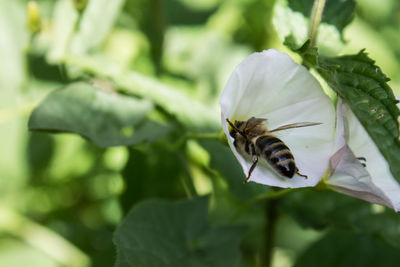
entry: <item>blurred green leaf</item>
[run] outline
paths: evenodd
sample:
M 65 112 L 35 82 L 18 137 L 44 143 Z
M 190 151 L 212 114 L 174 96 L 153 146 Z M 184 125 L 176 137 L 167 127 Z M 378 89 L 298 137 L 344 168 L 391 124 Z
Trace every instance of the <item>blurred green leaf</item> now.
M 26 77 L 26 73 L 23 50 L 27 44 L 28 36 L 28 32 L 25 28 L 26 19 L 24 15 L 24 5 L 19 1 L 0 1 L 0 58 L 3 58 L 0 62 L 0 86 L 2 92 L 6 90 L 17 90 L 25 81 Z
M 360 200 L 356 199 L 330 191 L 318 192 L 309 189 L 295 192 L 283 199 L 281 206 L 284 212 L 289 214 L 296 219 L 297 222 L 304 227 L 310 227 L 319 230 L 325 229 L 326 227 L 334 225 L 337 227 L 348 228 L 353 226 L 356 227 L 356 223 L 361 216 L 371 215 L 370 205 Z
M 398 103 L 391 89 L 387 83 L 390 79 L 388 78 L 368 55 L 362 50 L 358 54 L 332 58 L 320 57 L 318 64 L 317 69 L 326 80 L 331 88 L 339 94 L 349 106 L 374 142 L 389 165 L 392 175 L 400 182 L 400 151 L 399 128 L 398 118 L 400 115 L 400 111 L 396 104 Z
M 297 260 L 294 266 L 297 267 L 312 267 L 316 266 L 333 267 L 341 266 L 342 267 L 374 267 L 378 266 L 393 267 L 398 266 L 400 258 L 400 251 L 389 246 L 383 242 L 378 238 L 372 236 L 353 233 L 349 231 L 342 231 L 334 230 L 327 234 L 320 240 L 311 245 Z
M 35 183 L 40 182 L 43 177 L 43 173 L 49 166 L 54 153 L 54 148 L 55 146 L 53 138 L 50 135 L 42 133 L 31 133 L 29 137 L 27 149 L 27 160 L 29 165 L 30 171 L 29 173 L 31 177 L 31 182 Z
M 338 29 L 341 34 L 343 33 L 343 29 L 353 20 L 356 3 L 354 0 L 327 0 L 326 3 L 322 19 L 322 23 L 323 22 L 333 25 Z M 312 8 L 313 6 L 314 0 L 288 0 L 289 6 L 292 10 L 302 13 L 306 17 L 311 17 Z
M 155 144 L 146 145 L 144 148 L 138 147 L 129 149 L 129 159 L 122 173 L 126 184 L 126 188 L 120 199 L 124 212 L 127 213 L 133 204 L 147 198 L 155 196 L 172 199 L 181 198 L 185 196 L 185 192 L 181 180 L 186 175 L 183 160 L 180 156 L 178 151 L 169 151 L 164 145 L 155 143 Z M 153 153 L 148 153 L 149 150 Z
M 144 267 L 159 266 L 210 267 L 233 267 L 239 256 L 238 248 L 240 240 L 244 232 L 244 227 L 236 226 L 230 226 L 210 227 L 207 221 L 207 198 L 197 198 L 195 199 L 173 203 L 157 200 L 143 202 L 134 207 L 116 231 L 114 240 L 117 246 L 117 267 L 127 266 Z
M 71 0 L 61 0 L 57 2 L 54 10 L 53 33 L 52 43 L 48 55 L 50 61 L 56 63 L 70 53 L 80 55 L 84 54 L 98 47 L 104 41 L 112 27 L 122 7 L 124 0 L 116 0 L 112 1 L 102 0 L 90 0 L 87 6 L 80 17 L 75 9 Z
M 4 236 L 0 237 L 0 266 L 6 266 L 21 267 L 26 266 L 29 262 L 29 266 L 36 267 L 61 267 L 62 265 L 41 251 L 20 241 L 19 240 Z
M 93 58 L 83 57 L 69 57 L 65 59 L 67 63 L 80 68 L 101 77 L 110 77 L 124 93 L 135 95 L 150 99 L 156 104 L 175 117 L 187 128 L 200 131 L 214 131 L 220 127 L 219 112 L 216 104 L 207 104 L 198 100 L 192 95 L 181 88 L 174 87 L 163 83 L 154 77 L 143 75 L 134 71 L 126 71 L 122 70 L 117 66 L 113 64 L 106 64 Z
M 298 46 L 304 43 L 309 37 L 309 28 L 311 11 L 311 7 L 309 12 L 304 11 L 309 8 L 307 7 L 312 5 L 312 1 L 306 0 L 302 0 L 298 2 L 294 1 L 289 2 L 286 0 L 278 0 L 274 7 L 273 18 L 273 23 L 278 35 L 283 42 L 287 36 L 292 35 L 295 42 Z M 341 31 L 334 25 L 324 21 L 324 17 L 329 13 L 329 8 L 325 8 L 322 21 L 318 28 L 318 33 L 316 42 L 320 53 L 324 55 L 334 56 L 340 52 L 344 45 L 344 40 Z M 290 6 L 291 4 L 297 6 L 295 7 L 303 11 L 304 13 L 295 10 Z M 333 0 L 334 5 L 339 1 Z
M 382 240 L 384 240 L 387 244 L 400 249 L 400 230 L 398 226 L 400 223 L 400 216 L 391 210 L 378 206 L 379 210 L 374 209 L 372 205 L 363 201 L 329 191 L 317 192 L 310 190 L 304 190 L 292 194 L 286 197 L 282 202 L 281 208 L 284 212 L 289 214 L 302 226 L 306 228 L 313 228 L 319 230 L 330 228 L 350 230 L 359 233 L 377 236 Z
M 98 145 L 103 147 L 121 145 L 128 145 L 133 143 L 138 140 L 134 133 L 139 122 L 143 120 L 146 115 L 153 107 L 152 103 L 147 100 L 140 100 L 95 88 L 89 84 L 81 82 L 71 84 L 64 88 L 54 91 L 41 103 L 35 108 L 30 117 L 28 125 L 30 130 L 71 132 L 79 134 L 91 140 Z
M 71 52 L 74 54 L 84 54 L 98 47 L 105 39 L 111 30 L 118 14 L 123 6 L 124 0 L 115 0 L 111 1 L 105 0 L 90 0 L 83 13 L 83 15 L 79 22 L 77 30 L 71 42 Z
M 270 188 L 263 185 L 256 183 L 252 183 L 244 184 L 243 182 L 246 177 L 240 165 L 237 161 L 229 147 L 224 145 L 218 141 L 200 141 L 201 145 L 209 152 L 211 158 L 210 161 L 210 167 L 218 171 L 228 184 L 229 190 L 233 193 L 235 197 L 241 201 L 246 201 L 256 197 L 256 195 L 266 192 Z

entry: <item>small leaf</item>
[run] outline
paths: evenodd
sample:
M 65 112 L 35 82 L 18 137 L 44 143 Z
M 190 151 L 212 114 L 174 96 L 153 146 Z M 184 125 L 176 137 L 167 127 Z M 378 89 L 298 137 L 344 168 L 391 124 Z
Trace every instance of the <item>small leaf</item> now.
M 389 246 L 376 237 L 358 234 L 346 231 L 342 231 L 334 230 L 329 233 L 309 247 L 303 254 L 299 256 L 294 266 L 297 267 L 310 267 L 317 266 L 332 267 L 340 266 L 343 267 L 373 267 L 378 266 L 393 267 L 397 266 L 400 259 L 399 250 Z
M 98 145 L 102 147 L 133 144 L 142 138 L 135 135 L 136 127 L 153 107 L 151 102 L 147 100 L 140 100 L 95 88 L 87 83 L 80 82 L 71 84 L 66 87 L 53 92 L 35 108 L 30 117 L 28 125 L 30 130 L 70 132 L 79 134 L 91 140 Z
M 333 58 L 320 57 L 318 64 L 317 69 L 327 81 L 330 87 L 342 97 L 349 106 L 374 142 L 390 166 L 391 174 L 400 182 L 400 152 L 399 129 L 398 117 L 400 116 L 400 111 L 396 104 L 398 103 L 391 89 L 387 83 L 389 80 L 371 58 L 362 50 L 358 54 Z
M 289 35 L 285 37 L 284 44 L 288 47 L 293 51 L 299 54 L 303 59 L 303 65 L 310 68 L 316 66 L 318 62 L 318 51 L 316 47 L 314 47 L 310 46 L 310 40 L 307 40 L 301 47 L 297 48 L 296 40 L 295 39 L 293 35 Z
M 114 240 L 117 246 L 117 267 L 127 266 L 144 267 L 174 267 L 178 266 L 195 267 L 229 267 L 233 266 L 237 260 L 239 243 L 244 231 L 244 227 L 234 226 L 227 226 L 215 228 L 211 228 L 207 222 L 207 198 L 198 198 L 197 199 L 171 203 L 158 200 L 153 200 L 140 203 L 130 212 L 115 233 Z

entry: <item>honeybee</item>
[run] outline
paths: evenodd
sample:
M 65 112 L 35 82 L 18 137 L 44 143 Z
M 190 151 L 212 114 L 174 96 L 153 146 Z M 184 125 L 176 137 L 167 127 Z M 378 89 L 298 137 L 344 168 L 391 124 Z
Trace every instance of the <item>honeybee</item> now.
M 234 138 L 233 144 L 242 154 L 246 154 L 250 156 L 253 163 L 244 182 L 247 183 L 261 156 L 277 173 L 287 178 L 291 178 L 296 174 L 307 179 L 307 175 L 301 174 L 296 165 L 294 157 L 290 150 L 283 141 L 278 138 L 271 133 L 288 129 L 319 125 L 319 122 L 303 122 L 284 125 L 272 130 L 268 130 L 265 124 L 266 119 L 252 117 L 246 121 L 237 121 L 233 124 L 228 118 L 226 120 L 231 127 L 230 136 Z

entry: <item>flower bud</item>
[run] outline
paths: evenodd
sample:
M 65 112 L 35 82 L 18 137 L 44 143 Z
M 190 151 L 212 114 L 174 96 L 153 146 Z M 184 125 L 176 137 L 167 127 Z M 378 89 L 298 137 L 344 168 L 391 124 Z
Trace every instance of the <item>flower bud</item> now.
M 41 17 L 39 8 L 36 2 L 37 1 L 29 1 L 27 5 L 27 26 L 29 30 L 33 35 L 41 30 Z
M 74 7 L 78 12 L 83 12 L 83 11 L 86 7 L 88 3 L 88 0 L 72 0 Z

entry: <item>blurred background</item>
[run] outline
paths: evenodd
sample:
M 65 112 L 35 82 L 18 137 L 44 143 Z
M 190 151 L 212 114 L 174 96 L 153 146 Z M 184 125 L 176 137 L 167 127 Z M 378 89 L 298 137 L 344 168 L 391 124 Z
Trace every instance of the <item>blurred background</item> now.
M 241 242 L 236 266 L 258 266 L 262 260 L 263 234 L 266 223 L 266 207 L 262 197 L 270 188 L 254 184 L 242 185 L 244 175 L 229 149 L 220 140 L 220 129 L 218 99 L 226 81 L 236 65 L 252 52 L 275 48 L 290 53 L 283 45 L 283 38 L 292 33 L 300 45 L 307 38 L 308 18 L 301 11 L 310 9 L 313 1 L 229 0 L 90 0 L 86 1 L 60 0 L 0 0 L 0 266 L 113 266 L 117 257 L 113 233 L 129 210 L 139 202 L 152 198 L 171 200 L 182 200 L 198 195 L 209 195 L 209 220 L 213 225 L 238 224 L 248 226 Z M 272 266 L 313 266 L 309 258 L 320 254 L 318 249 L 329 250 L 338 241 L 361 240 L 365 246 L 351 255 L 344 249 L 333 256 L 345 255 L 350 263 L 368 253 L 376 260 L 398 260 L 398 244 L 394 240 L 399 234 L 398 219 L 387 215 L 384 208 L 336 194 L 304 190 L 290 195 L 280 204 Z M 349 25 L 322 23 L 318 41 L 321 53 L 332 56 L 347 53 L 355 53 L 364 48 L 391 79 L 390 85 L 398 94 L 400 86 L 400 2 L 395 0 L 357 0 L 354 18 Z M 28 120 L 33 110 L 51 93 L 61 88 L 77 85 L 85 92 L 87 84 L 117 96 L 108 98 L 95 93 L 89 96 L 75 92 L 56 96 L 51 109 L 38 109 L 36 117 L 32 117 L 28 128 Z M 379 226 L 384 222 L 367 219 L 378 214 L 384 217 L 387 232 L 381 234 Z M 360 227 L 360 219 L 371 222 L 368 227 Z M 384 242 L 384 238 L 393 239 L 394 246 Z M 71 126 L 70 121 L 79 121 L 79 125 Z M 51 114 L 59 115 L 55 121 Z M 112 132 L 116 124 L 120 128 Z

